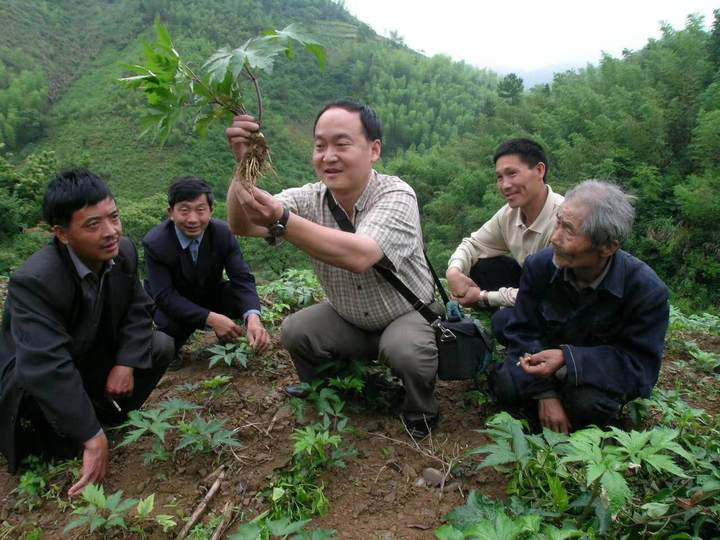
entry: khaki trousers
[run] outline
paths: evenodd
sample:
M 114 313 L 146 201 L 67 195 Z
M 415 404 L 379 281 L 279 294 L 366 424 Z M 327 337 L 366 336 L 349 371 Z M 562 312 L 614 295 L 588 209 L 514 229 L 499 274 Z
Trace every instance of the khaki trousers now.
M 290 354 L 301 381 L 308 382 L 318 379 L 316 367 L 331 360 L 340 362 L 356 359 L 370 361 L 376 358 L 389 365 L 393 373 L 402 380 L 406 393 L 402 409 L 403 415 L 410 421 L 421 420 L 423 415 L 434 416 L 438 414 L 438 406 L 433 394 L 437 369 L 437 350 L 434 331 L 417 311 L 412 311 L 396 319 L 382 331 L 365 331 L 344 320 L 329 303 L 324 302 L 301 310 L 286 318 L 281 329 L 281 342 Z

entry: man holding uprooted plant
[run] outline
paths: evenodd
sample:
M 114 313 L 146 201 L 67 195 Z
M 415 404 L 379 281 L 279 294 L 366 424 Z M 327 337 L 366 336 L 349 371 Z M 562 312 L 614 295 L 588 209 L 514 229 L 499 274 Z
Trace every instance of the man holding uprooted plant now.
M 122 237 L 122 225 L 114 197 L 101 177 L 84 168 L 61 172 L 50 182 L 43 203 L 43 217 L 53 230 L 55 240 L 34 254 L 10 278 L 0 338 L 0 451 L 6 456 L 11 472 L 30 454 L 54 458 L 72 458 L 82 452 L 82 476 L 67 492 L 72 496 L 80 493 L 87 484 L 102 482 L 109 465 L 109 447 L 103 426 L 116 425 L 127 419 L 126 412 L 140 407 L 158 383 L 172 357 L 173 340 L 165 334 L 153 331 L 149 300 L 138 279 L 137 253 L 132 241 Z
M 506 361 L 490 376 L 491 386 L 502 404 L 520 410 L 533 421 L 553 431 L 565 433 L 592 424 L 602 426 L 616 422 L 624 404 L 638 397 L 647 398 L 658 379 L 669 315 L 668 289 L 651 268 L 619 247 L 630 233 L 634 215 L 631 198 L 613 184 L 588 179 L 569 192 L 559 209 L 551 239 L 552 247 L 526 258 L 513 316 L 505 328 L 508 350 Z
M 514 139 L 505 142 L 499 146 L 494 156 L 498 189 L 507 202 L 494 216 L 468 238 L 464 238 L 450 258 L 446 275 L 452 295 L 464 306 L 479 306 L 492 309 L 510 308 L 515 304 L 521 272 L 521 267 L 526 257 L 548 246 L 554 225 L 556 212 L 563 199 L 561 195 L 554 192 L 546 182 L 547 160 L 543 148 L 537 143 L 528 139 Z M 492 317 L 493 332 L 503 342 L 503 330 L 512 313 L 512 309 L 498 309 Z
M 228 192 L 228 216 L 232 230 L 239 235 L 265 237 L 274 245 L 282 238 L 310 255 L 328 301 L 304 309 L 287 318 L 282 326 L 281 341 L 290 353 L 302 382 L 309 382 L 317 378 L 317 366 L 328 361 L 354 358 L 379 359 L 386 362 L 403 381 L 406 393 L 402 407 L 402 418 L 413 434 L 424 435 L 437 423 L 438 407 L 433 395 L 437 361 L 434 331 L 417 311 L 372 268 L 377 263 L 389 268 L 425 303 L 433 302 L 434 286 L 423 252 L 423 243 L 415 192 L 399 178 L 380 174 L 372 168 L 382 151 L 382 126 L 374 111 L 369 107 L 346 100 L 327 104 L 315 119 L 313 163 L 320 182 L 285 190 L 275 196 L 258 189 L 251 190 L 234 181 Z M 247 153 L 248 141 L 260 128 L 251 116 L 238 116 L 226 133 L 238 160 Z M 356 232 L 343 231 L 330 208 L 333 199 Z M 298 395 L 302 387 L 291 386 L 287 392 Z

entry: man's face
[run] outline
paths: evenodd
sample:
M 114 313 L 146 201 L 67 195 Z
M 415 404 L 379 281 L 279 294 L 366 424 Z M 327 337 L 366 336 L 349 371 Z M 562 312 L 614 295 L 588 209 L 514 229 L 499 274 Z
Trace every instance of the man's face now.
M 317 175 L 328 187 L 337 192 L 352 191 L 364 186 L 368 179 L 374 163 L 380 158 L 381 144 L 379 140 L 369 141 L 365 136 L 359 113 L 346 111 L 340 108 L 331 108 L 323 113 L 319 119 L 315 128 L 314 139 L 313 164 Z
M 496 175 L 498 188 L 511 208 L 524 208 L 545 194 L 545 186 L 543 178 L 545 170 L 545 164 L 540 162 L 532 168 L 524 163 L 517 154 L 503 155 L 496 161 Z
M 71 221 L 67 227 L 55 226 L 54 231 L 56 236 L 62 243 L 71 247 L 82 261 L 93 270 L 99 270 L 103 264 L 117 256 L 119 251 L 119 243 L 122 233 L 122 227 L 116 203 L 112 198 L 108 197 L 94 205 L 77 210 L 72 215 Z
M 600 265 L 602 260 L 608 256 L 607 249 L 600 246 L 594 246 L 589 235 L 582 231 L 582 225 L 587 214 L 587 210 L 582 206 L 575 205 L 570 202 L 564 202 L 557 213 L 557 221 L 551 239 L 554 252 L 553 260 L 559 268 L 592 269 Z
M 193 200 L 177 202 L 172 208 L 169 208 L 169 217 L 180 230 L 186 235 L 191 238 L 197 237 L 205 231 L 212 216 L 212 209 L 209 204 L 206 194 L 202 194 Z

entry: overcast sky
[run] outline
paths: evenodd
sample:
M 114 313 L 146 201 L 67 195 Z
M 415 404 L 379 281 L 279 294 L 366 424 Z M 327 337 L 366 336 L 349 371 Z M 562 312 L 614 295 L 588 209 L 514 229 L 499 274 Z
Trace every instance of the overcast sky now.
M 456 60 L 502 72 L 525 72 L 548 67 L 584 67 L 588 62 L 597 63 L 603 51 L 618 57 L 625 48 L 637 50 L 643 47 L 649 38 L 660 36 L 660 21 L 668 22 L 676 29 L 684 28 L 687 15 L 694 12 L 704 15 L 706 28 L 713 22 L 713 9 L 720 8 L 720 0 L 543 0 L 488 1 L 484 0 L 345 0 L 345 6 L 352 14 L 372 27 L 376 32 L 387 36 L 391 30 L 397 31 L 407 45 L 428 55 L 445 54 Z

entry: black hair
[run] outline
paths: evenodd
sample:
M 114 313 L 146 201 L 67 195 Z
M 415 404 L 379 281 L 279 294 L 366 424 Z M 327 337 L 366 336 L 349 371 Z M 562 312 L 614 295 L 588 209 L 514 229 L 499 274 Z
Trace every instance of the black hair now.
M 313 134 L 321 116 L 329 109 L 338 108 L 354 113 L 359 113 L 364 133 L 368 141 L 378 140 L 382 143 L 383 128 L 382 123 L 374 109 L 368 106 L 354 101 L 341 99 L 334 101 L 325 104 L 316 117 L 313 127 Z
M 52 226 L 68 227 L 75 211 L 94 205 L 108 198 L 114 199 L 113 194 L 103 179 L 95 173 L 85 168 L 78 168 L 60 172 L 50 180 L 43 201 L 42 208 L 44 220 Z
M 496 164 L 498 159 L 507 155 L 517 155 L 521 161 L 531 168 L 536 166 L 541 161 L 545 166 L 545 171 L 543 177 L 544 183 L 549 169 L 547 158 L 541 145 L 532 140 L 524 138 L 519 138 L 506 141 L 499 146 L 494 155 L 493 160 Z
M 202 178 L 195 176 L 186 176 L 176 178 L 173 182 L 168 191 L 168 204 L 171 209 L 176 203 L 187 201 L 191 201 L 204 194 L 206 195 L 209 207 L 213 209 L 214 199 L 212 187 Z

